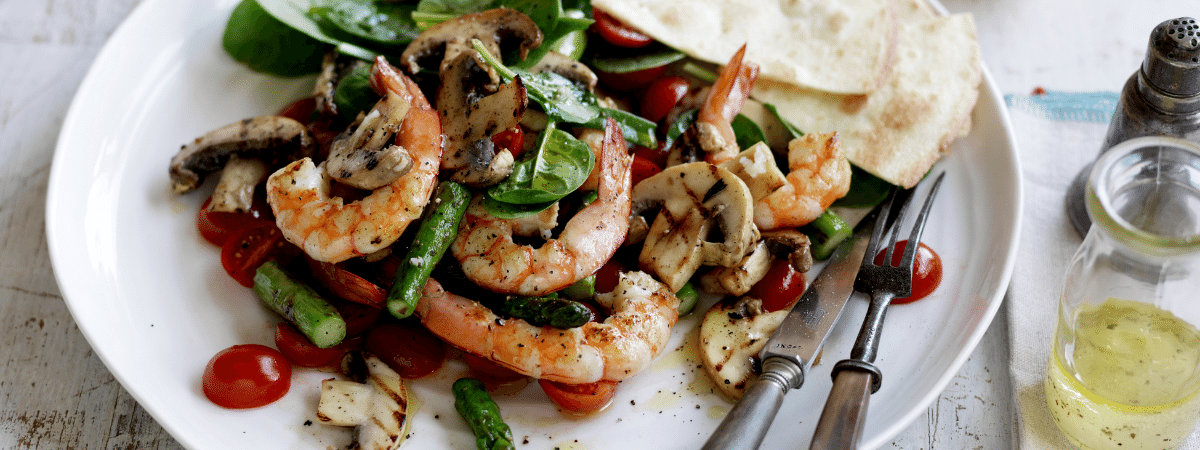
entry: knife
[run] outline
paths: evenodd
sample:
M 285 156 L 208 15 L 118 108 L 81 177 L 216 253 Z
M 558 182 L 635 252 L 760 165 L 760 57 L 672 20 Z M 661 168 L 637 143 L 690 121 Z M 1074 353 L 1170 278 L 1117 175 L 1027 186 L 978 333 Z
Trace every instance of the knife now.
M 795 304 L 760 352 L 762 374 L 747 389 L 743 396 L 716 429 L 702 448 L 706 450 L 731 449 L 758 449 L 788 390 L 800 387 L 821 347 L 854 291 L 854 282 L 869 242 L 873 224 L 877 215 L 877 208 L 857 225 L 854 235 L 841 244 L 830 258 L 829 262 Z

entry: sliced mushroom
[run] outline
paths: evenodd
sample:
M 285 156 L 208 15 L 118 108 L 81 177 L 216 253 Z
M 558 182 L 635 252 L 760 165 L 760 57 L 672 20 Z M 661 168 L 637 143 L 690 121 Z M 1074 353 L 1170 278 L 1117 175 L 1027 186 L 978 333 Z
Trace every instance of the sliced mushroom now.
M 528 70 L 532 73 L 542 73 L 546 72 L 555 73 L 562 76 L 576 85 L 590 92 L 593 91 L 598 82 L 598 76 L 584 64 L 558 52 L 549 51 L 535 64 Z
M 760 371 L 758 354 L 789 311 L 764 312 L 759 299 L 744 297 L 735 301 L 723 301 L 716 304 L 706 313 L 700 327 L 700 357 L 705 370 L 721 392 L 733 399 L 741 398 L 750 382 L 754 380 Z
M 787 183 L 786 177 L 779 167 L 770 148 L 763 142 L 758 142 L 729 160 L 720 164 L 722 168 L 729 170 L 743 180 L 749 189 L 754 200 L 758 201 L 783 186 Z
M 327 52 L 323 57 L 322 68 L 315 82 L 313 93 L 315 101 L 315 111 L 324 116 L 331 117 L 339 114 L 334 97 L 337 85 L 341 78 L 358 66 L 367 63 L 359 59 L 342 56 L 335 47 Z
M 808 236 L 795 229 L 780 229 L 761 232 L 763 241 L 773 256 L 787 259 L 794 269 L 799 272 L 807 272 L 814 262 L 811 253 L 811 242 Z
M 386 91 L 370 112 L 330 143 L 330 154 L 325 164 L 326 173 L 332 178 L 348 185 L 367 190 L 372 190 L 390 183 L 406 173 L 412 168 L 413 161 L 407 150 L 392 143 L 411 105 L 405 98 Z
M 259 160 L 241 158 L 233 154 L 227 161 L 221 173 L 219 181 L 212 195 L 208 210 L 218 212 L 235 212 L 239 213 L 249 211 L 253 202 L 255 188 L 269 174 L 266 164 Z
M 367 450 L 394 450 L 402 444 L 407 432 L 408 393 L 400 376 L 385 363 L 373 355 L 365 355 L 366 379 L 364 383 L 354 381 L 331 379 L 323 380 L 316 416 L 318 422 L 329 425 L 355 427 L 355 439 L 348 448 Z
M 485 69 L 493 85 L 499 82 L 493 68 L 485 63 L 472 46 L 472 39 L 479 39 L 492 55 L 501 55 L 501 44 L 514 39 L 518 41 L 520 57 L 524 59 L 530 50 L 541 45 L 543 37 L 541 30 L 528 16 L 516 10 L 505 8 L 497 8 L 477 13 L 463 15 L 432 26 L 413 40 L 401 55 L 401 64 L 408 71 L 414 74 L 420 71 L 424 62 L 440 54 L 442 58 L 440 62 L 438 72 L 443 73 L 462 55 L 469 55 L 476 60 L 479 66 Z
M 196 189 L 207 175 L 223 168 L 227 160 L 234 155 L 244 158 L 257 158 L 266 162 L 272 168 L 280 162 L 289 161 L 313 154 L 317 145 L 307 132 L 305 125 L 290 118 L 279 116 L 263 116 L 235 122 L 212 131 L 186 145 L 172 158 L 169 170 L 174 192 L 183 193 Z
M 740 296 L 749 292 L 753 285 L 765 277 L 771 266 L 774 258 L 764 241 L 760 241 L 754 247 L 752 251 L 736 264 L 729 267 L 717 267 L 697 277 L 698 287 L 703 291 L 711 294 Z
M 752 222 L 753 202 L 746 184 L 729 171 L 705 162 L 695 162 L 671 167 L 639 183 L 634 189 L 631 223 L 643 219 L 642 214 L 658 206 L 659 212 L 649 227 L 638 262 L 643 269 L 656 275 L 675 291 L 681 288 L 702 264 L 729 266 L 736 264 L 746 255 L 760 235 Z M 715 242 L 708 241 L 713 236 L 719 239 Z
M 519 125 L 528 104 L 526 90 L 519 77 L 509 83 L 501 84 L 496 92 L 489 95 L 485 94 L 481 78 L 484 73 L 473 57 L 463 54 L 440 75 L 441 81 L 437 91 L 436 106 L 442 118 L 443 130 L 446 136 L 446 147 L 443 155 L 442 170 L 454 171 L 452 178 L 472 186 L 487 186 L 500 182 L 512 172 L 513 155 L 506 148 L 498 152 L 490 139 L 492 135 Z

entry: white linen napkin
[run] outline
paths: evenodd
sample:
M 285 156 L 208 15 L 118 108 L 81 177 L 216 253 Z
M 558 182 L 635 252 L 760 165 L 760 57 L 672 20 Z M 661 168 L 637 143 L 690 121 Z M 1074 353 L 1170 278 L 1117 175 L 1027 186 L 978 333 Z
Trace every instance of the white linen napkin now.
M 1115 93 L 1049 93 L 1027 96 L 1008 95 L 1006 99 L 1021 160 L 1025 196 L 1022 229 L 1017 260 L 1007 298 L 1010 347 L 1010 371 L 1018 424 L 1014 438 L 1017 448 L 1029 450 L 1072 448 L 1050 416 L 1043 388 L 1043 382 L 1050 353 L 1058 301 L 1067 265 L 1082 241 L 1072 226 L 1064 210 L 1065 191 L 1078 171 L 1096 158 L 1118 97 Z M 1200 450 L 1200 436 L 1193 433 L 1180 448 Z

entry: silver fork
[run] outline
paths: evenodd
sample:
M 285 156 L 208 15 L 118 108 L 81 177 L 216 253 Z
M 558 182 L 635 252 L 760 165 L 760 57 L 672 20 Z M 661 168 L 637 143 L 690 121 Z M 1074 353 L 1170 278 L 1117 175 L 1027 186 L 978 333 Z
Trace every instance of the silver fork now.
M 876 221 L 868 248 L 855 282 L 855 290 L 871 295 L 871 302 L 861 329 L 849 358 L 838 362 L 833 368 L 834 384 L 818 423 L 810 450 L 857 449 L 865 420 L 869 398 L 881 385 L 882 373 L 874 364 L 887 307 L 893 299 L 910 296 L 914 259 L 928 215 L 945 173 L 943 172 L 935 180 L 915 221 L 899 265 L 892 267 L 893 252 L 899 233 L 898 228 L 903 225 L 916 195 L 909 197 L 891 226 L 886 225 L 897 191 L 893 191 L 881 211 L 881 219 Z M 875 264 L 874 260 L 886 238 L 887 243 L 882 265 Z

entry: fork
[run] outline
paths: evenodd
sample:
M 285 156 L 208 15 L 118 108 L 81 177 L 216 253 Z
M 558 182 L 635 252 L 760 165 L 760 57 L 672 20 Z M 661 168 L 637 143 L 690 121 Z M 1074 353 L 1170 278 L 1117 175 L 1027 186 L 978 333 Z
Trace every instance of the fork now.
M 838 362 L 833 368 L 834 384 L 817 425 L 810 450 L 856 449 L 865 421 L 869 398 L 881 385 L 882 373 L 874 364 L 887 307 L 893 299 L 907 297 L 911 293 L 913 264 L 922 233 L 933 202 L 945 175 L 943 171 L 935 180 L 915 221 L 900 261 L 896 266 L 891 265 L 899 229 L 904 223 L 916 195 L 910 196 L 900 210 L 893 224 L 888 226 L 887 216 L 892 211 L 898 190 L 893 190 L 881 211 L 881 219 L 876 221 L 867 251 L 855 281 L 855 290 L 871 296 L 871 301 L 863 324 L 849 358 Z M 882 265 L 875 264 L 875 257 L 881 252 L 881 244 L 886 238 L 887 242 Z

